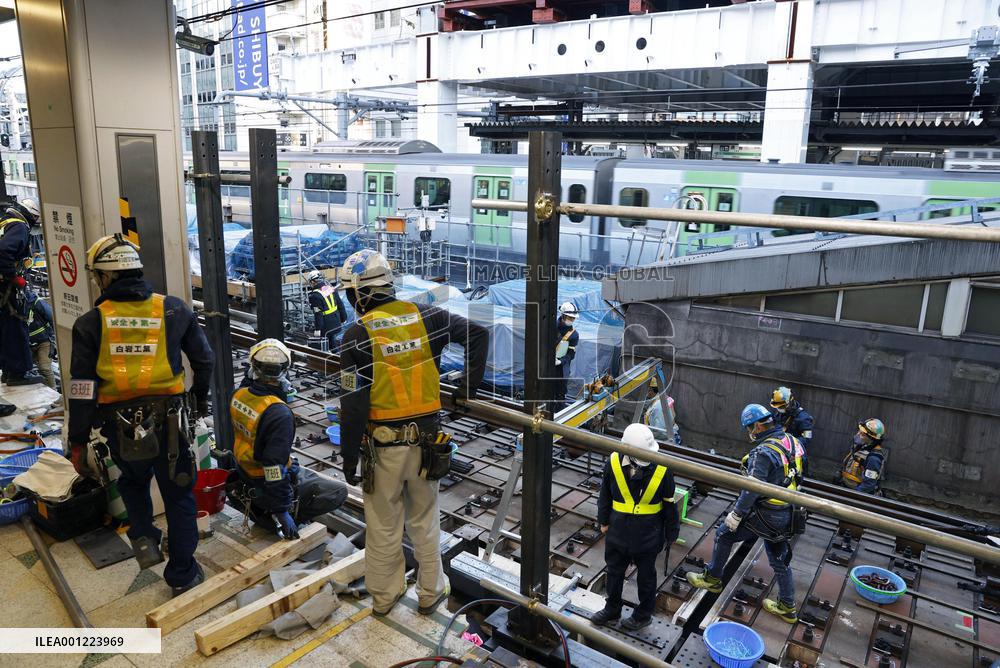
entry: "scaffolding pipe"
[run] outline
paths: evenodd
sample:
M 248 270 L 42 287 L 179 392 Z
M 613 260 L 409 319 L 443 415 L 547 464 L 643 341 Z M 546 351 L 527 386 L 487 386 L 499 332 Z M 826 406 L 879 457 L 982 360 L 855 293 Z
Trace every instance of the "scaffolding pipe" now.
M 596 204 L 574 204 L 565 202 L 555 207 L 558 212 L 567 215 L 578 215 L 644 219 L 649 220 L 688 222 L 762 228 L 769 228 L 850 234 L 916 238 L 927 238 L 983 242 L 1000 242 L 1000 228 L 966 225 L 947 225 L 917 222 L 905 223 L 850 219 L 729 212 L 725 212 Z M 471 209 L 488 209 L 527 212 L 527 202 L 502 200 L 472 199 Z
M 1000 564 L 1000 549 L 924 527 L 890 518 L 838 502 L 818 498 L 802 492 L 795 492 L 754 478 L 704 465 L 679 456 L 666 454 L 662 451 L 656 453 L 626 445 L 610 437 L 571 427 L 543 418 L 540 413 L 533 416 L 479 400 L 455 402 L 475 410 L 477 418 L 491 419 L 533 429 L 546 431 L 569 438 L 576 444 L 608 455 L 617 452 L 638 460 L 668 466 L 674 473 L 691 477 L 698 480 L 732 489 L 744 489 L 771 498 L 776 498 L 836 519 L 966 555 L 995 564 Z
M 617 655 L 624 657 L 641 665 L 657 668 L 673 668 L 671 664 L 665 662 L 652 655 L 647 653 L 636 647 L 602 632 L 589 623 L 583 622 L 579 618 L 562 614 L 537 600 L 526 597 L 485 578 L 479 581 L 480 586 L 527 609 L 531 613 L 545 618 L 566 629 L 598 644 Z

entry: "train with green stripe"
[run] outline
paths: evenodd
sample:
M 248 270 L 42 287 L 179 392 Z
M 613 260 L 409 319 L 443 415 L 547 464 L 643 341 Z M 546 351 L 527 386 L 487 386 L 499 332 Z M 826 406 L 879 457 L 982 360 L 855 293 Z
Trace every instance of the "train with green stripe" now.
M 338 231 L 349 232 L 387 216 L 407 217 L 407 234 L 419 239 L 417 217 L 430 217 L 436 225 L 431 238 L 449 242 L 453 255 L 522 263 L 526 252 L 526 214 L 471 208 L 472 198 L 527 200 L 528 159 L 523 155 L 445 154 L 426 142 L 399 142 L 392 152 L 366 141 L 331 152 L 283 152 L 279 157 L 279 172 L 292 176 L 290 185 L 279 188 L 279 211 L 283 227 L 324 223 Z M 1000 197 L 1000 173 L 913 168 L 802 164 L 795 165 L 715 160 L 631 159 L 567 156 L 562 159 L 562 199 L 569 202 L 706 209 L 720 211 L 835 217 L 944 204 L 974 198 Z M 702 242 L 708 246 L 727 246 L 735 242 L 726 227 L 595 216 L 561 216 L 560 254 L 564 262 L 585 268 L 629 266 L 694 252 L 688 241 L 693 234 L 721 233 Z M 249 185 L 222 186 L 224 211 L 234 222 L 250 223 Z M 249 159 L 246 154 L 222 153 L 219 168 L 224 173 L 249 174 Z M 923 215 L 939 217 L 964 213 L 957 207 Z M 10 153 L 6 163 L 32 154 Z

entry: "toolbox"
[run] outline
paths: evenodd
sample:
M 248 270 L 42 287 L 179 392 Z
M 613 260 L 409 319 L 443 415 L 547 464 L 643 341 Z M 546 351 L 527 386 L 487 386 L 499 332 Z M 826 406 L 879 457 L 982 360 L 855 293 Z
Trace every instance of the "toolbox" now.
M 31 517 L 39 528 L 60 541 L 70 539 L 93 530 L 103 525 L 107 507 L 107 493 L 104 487 L 89 479 L 85 479 L 74 486 L 72 497 L 60 502 L 55 502 L 32 496 L 29 513 Z

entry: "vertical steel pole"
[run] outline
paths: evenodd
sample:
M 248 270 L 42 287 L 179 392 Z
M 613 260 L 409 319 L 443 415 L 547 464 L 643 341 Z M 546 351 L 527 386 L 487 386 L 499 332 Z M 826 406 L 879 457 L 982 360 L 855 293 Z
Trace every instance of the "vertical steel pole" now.
M 556 378 L 555 354 L 559 242 L 559 215 L 556 211 L 561 194 L 561 134 L 552 132 L 531 132 L 529 141 L 528 209 L 527 220 L 527 265 L 524 412 L 533 414 L 555 398 Z M 546 603 L 548 590 L 552 461 L 552 434 L 529 428 L 524 430 L 522 535 L 531 538 L 522 543 L 521 568 L 521 594 Z M 518 633 L 526 638 L 541 637 L 544 623 L 537 617 L 522 609 L 511 614 L 511 621 Z M 548 215 L 546 201 L 553 205 Z
M 207 337 L 216 357 L 212 375 L 211 391 L 213 406 L 213 422 L 216 441 L 218 448 L 232 450 L 234 439 L 229 409 L 234 375 L 229 313 L 218 152 L 218 136 L 216 131 L 192 131 L 193 164 L 202 280 L 202 291 Z
M 281 246 L 279 228 L 277 155 L 276 132 L 272 129 L 251 128 L 249 132 L 251 184 L 251 206 L 256 298 L 258 322 L 258 333 L 261 338 L 284 339 L 284 323 L 281 268 Z

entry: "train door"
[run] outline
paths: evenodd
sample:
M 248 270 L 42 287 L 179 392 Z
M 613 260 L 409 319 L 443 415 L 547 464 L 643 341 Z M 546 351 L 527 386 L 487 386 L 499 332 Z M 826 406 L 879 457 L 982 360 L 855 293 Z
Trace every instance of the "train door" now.
M 487 209 L 474 209 L 472 217 L 472 221 L 474 228 L 474 239 L 477 244 L 494 245 L 508 247 L 512 247 L 511 220 L 511 212 Z M 507 176 L 478 176 L 474 177 L 475 189 L 475 198 L 501 200 L 510 200 L 512 196 L 512 179 Z
M 372 223 L 378 216 L 390 216 L 395 214 L 394 199 L 395 192 L 394 181 L 394 174 L 390 172 L 365 172 L 366 207 L 367 221 Z
M 278 196 L 279 216 L 279 225 L 291 225 L 295 224 L 292 214 L 291 194 L 288 185 L 283 185 L 279 184 Z M 290 175 L 287 165 L 283 167 L 279 165 L 278 172 L 279 177 Z M 301 221 L 303 224 L 307 221 Z
M 739 193 L 735 188 L 688 186 L 681 191 L 682 196 L 687 196 L 685 208 L 692 209 L 702 209 L 721 212 L 733 212 L 738 211 L 739 201 Z M 686 223 L 681 230 L 678 243 L 679 247 L 679 255 L 697 251 L 689 247 L 688 238 L 693 235 L 727 231 L 731 226 L 723 224 L 710 224 Z M 702 240 L 702 244 L 708 246 L 725 246 L 732 245 L 735 241 L 735 236 L 723 236 Z

